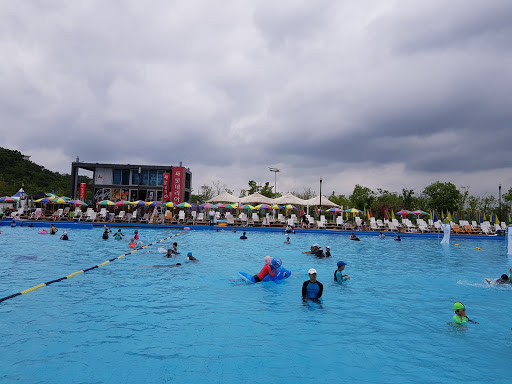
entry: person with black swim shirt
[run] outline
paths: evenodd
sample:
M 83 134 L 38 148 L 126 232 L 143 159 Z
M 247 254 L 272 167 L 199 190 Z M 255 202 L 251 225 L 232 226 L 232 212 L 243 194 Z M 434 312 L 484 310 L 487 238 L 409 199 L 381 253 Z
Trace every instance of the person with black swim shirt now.
M 317 275 L 317 271 L 315 269 L 311 268 L 308 272 L 310 280 L 304 282 L 302 288 L 302 293 L 303 301 L 307 302 L 310 300 L 315 301 L 319 301 L 323 293 L 323 284 L 316 280 Z

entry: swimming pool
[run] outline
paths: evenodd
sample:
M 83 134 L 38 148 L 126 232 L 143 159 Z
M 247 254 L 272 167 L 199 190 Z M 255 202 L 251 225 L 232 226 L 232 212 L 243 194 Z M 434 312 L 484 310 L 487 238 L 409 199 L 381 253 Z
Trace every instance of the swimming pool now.
M 512 262 L 506 255 L 505 242 L 480 239 L 456 239 L 460 246 L 441 246 L 437 239 L 405 239 L 401 242 L 366 236 L 359 242 L 351 242 L 346 235 L 313 233 L 291 235 L 291 245 L 284 244 L 285 233 L 248 232 L 248 240 L 239 241 L 240 232 L 192 231 L 133 254 L 105 266 L 1 303 L 0 309 L 2 349 L 0 363 L 0 383 L 28 382 L 35 383 L 60 382 L 86 383 L 195 382 L 205 381 L 219 383 L 262 381 L 281 383 L 327 382 L 333 380 L 375 383 L 439 383 L 457 380 L 468 382 L 509 382 L 508 364 L 512 347 L 510 300 L 512 288 L 488 286 L 483 279 L 506 273 Z M 70 242 L 60 241 L 57 236 L 38 235 L 36 228 L 2 228 L 1 238 L 0 274 L 0 298 L 97 264 L 128 252 L 128 240 L 101 240 L 102 229 L 69 230 Z M 238 277 L 237 272 L 258 273 L 263 264 L 263 255 L 279 256 L 294 275 L 279 285 L 273 283 L 245 284 Z M 301 302 L 301 288 L 311 266 L 318 270 L 318 280 L 324 284 L 323 304 Z M 447 325 L 453 315 L 452 304 L 459 300 L 466 304 L 468 316 L 481 323 L 464 329 Z M 176 229 L 139 229 L 142 242 L 152 242 L 180 232 Z M 342 286 L 332 282 L 336 261 L 346 261 L 351 281 Z M 314 243 L 331 246 L 332 259 L 319 259 L 303 254 Z M 168 247 L 174 241 L 178 242 L 181 256 L 171 260 L 162 258 L 157 247 Z M 148 268 L 141 265 L 162 265 L 184 261 L 187 250 L 192 252 L 200 263 L 187 263 L 177 268 Z M 123 229 L 129 236 L 134 229 Z

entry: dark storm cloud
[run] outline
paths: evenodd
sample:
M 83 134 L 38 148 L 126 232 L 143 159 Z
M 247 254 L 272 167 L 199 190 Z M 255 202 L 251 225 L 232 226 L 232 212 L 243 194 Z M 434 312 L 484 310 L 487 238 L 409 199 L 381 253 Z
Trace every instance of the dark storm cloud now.
M 505 1 L 472 2 L 372 1 L 358 3 L 327 1 L 315 2 L 224 2 L 220 13 L 216 3 L 204 2 L 102 3 L 3 2 L 0 9 L 0 117 L 2 145 L 31 154 L 50 168 L 68 171 L 68 164 L 78 155 L 83 161 L 100 162 L 174 164 L 182 161 L 194 171 L 195 188 L 213 177 L 241 187 L 247 177 L 269 179 L 268 166 L 283 167 L 283 184 L 290 189 L 306 185 L 321 169 L 334 175 L 351 168 L 379 183 L 373 169 L 385 169 L 383 180 L 416 174 L 428 179 L 442 172 L 468 176 L 481 171 L 490 176 L 512 167 L 508 154 L 512 116 L 509 105 L 512 78 L 510 46 L 512 3 Z

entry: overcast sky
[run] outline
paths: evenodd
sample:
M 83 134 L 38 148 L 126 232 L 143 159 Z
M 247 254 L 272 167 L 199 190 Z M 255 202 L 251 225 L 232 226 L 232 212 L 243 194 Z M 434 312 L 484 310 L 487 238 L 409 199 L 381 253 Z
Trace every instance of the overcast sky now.
M 239 193 L 249 180 L 275 182 L 269 167 L 278 167 L 277 191 L 301 191 L 307 186 L 318 192 L 321 175 L 323 193 L 350 194 L 356 184 L 399 192 L 405 186 L 419 192 L 433 181 L 450 181 L 476 195 L 497 195 L 499 182 L 506 192 L 512 185 L 512 22 L 511 0 L 456 0 L 266 1 L 64 1 L 0 1 L 0 145 L 32 156 L 32 160 L 51 170 L 68 173 L 75 158 L 88 162 L 177 165 L 180 161 L 193 172 L 193 190 L 217 180 Z

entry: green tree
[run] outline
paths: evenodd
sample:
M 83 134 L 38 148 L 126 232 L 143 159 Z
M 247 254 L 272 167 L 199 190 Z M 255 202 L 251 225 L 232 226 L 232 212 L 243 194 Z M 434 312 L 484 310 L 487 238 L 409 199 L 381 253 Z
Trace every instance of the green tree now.
M 413 194 L 414 196 L 414 191 L 411 189 L 402 188 L 402 192 L 401 197 L 403 204 L 403 208 L 407 210 L 409 210 L 413 209 L 413 205 L 414 199 Z
M 275 187 L 271 186 L 270 186 L 269 182 L 266 182 L 264 186 L 260 188 L 259 193 L 262 195 L 270 198 L 274 198 L 273 188 Z
M 257 183 L 253 180 L 251 180 L 248 182 L 249 188 L 247 192 L 249 196 L 250 195 L 259 192 L 261 188 L 261 185 L 257 185 Z
M 351 208 L 356 208 L 361 210 L 364 208 L 370 208 L 375 198 L 375 194 L 370 188 L 366 187 L 356 184 L 353 191 L 352 195 L 348 196 L 352 206 Z
M 348 209 L 350 204 L 350 200 L 344 195 L 336 195 L 334 190 L 331 195 L 328 197 L 330 201 L 331 201 L 336 204 L 343 207 L 344 209 Z
M 429 202 L 429 206 L 431 209 L 452 211 L 456 210 L 459 204 L 461 198 L 461 194 L 454 184 L 449 182 L 443 183 L 438 181 L 424 188 L 423 194 L 428 198 Z
M 379 188 L 377 191 L 377 195 L 372 204 L 372 213 L 377 217 L 384 217 L 384 212 L 394 212 L 399 211 L 402 207 L 403 202 L 401 198 L 395 193 L 390 192 Z
M 504 201 L 503 207 L 503 211 L 506 215 L 507 214 L 512 211 L 512 188 L 510 188 L 507 193 L 503 194 L 502 197 Z
M 194 194 L 191 195 L 191 202 L 194 203 L 201 203 L 205 202 L 213 197 L 214 194 L 213 189 L 211 186 L 204 185 L 199 188 L 199 194 L 196 195 Z

